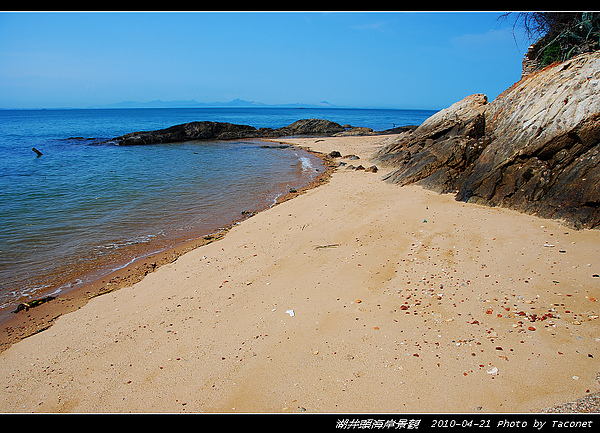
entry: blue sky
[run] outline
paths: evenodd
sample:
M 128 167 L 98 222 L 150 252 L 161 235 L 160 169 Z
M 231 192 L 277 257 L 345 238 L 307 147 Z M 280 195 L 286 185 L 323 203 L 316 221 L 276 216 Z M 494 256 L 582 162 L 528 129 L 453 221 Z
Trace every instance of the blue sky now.
M 0 12 L 0 108 L 32 108 L 85 107 L 122 101 L 185 100 L 226 102 L 237 98 L 271 104 L 328 102 L 335 105 L 360 108 L 409 108 L 442 109 L 472 93 L 485 93 L 490 101 L 520 79 L 522 57 L 530 43 L 518 33 L 515 40 L 511 21 L 497 21 L 501 13 L 417 12 L 277 12 L 100 13 L 30 13 Z

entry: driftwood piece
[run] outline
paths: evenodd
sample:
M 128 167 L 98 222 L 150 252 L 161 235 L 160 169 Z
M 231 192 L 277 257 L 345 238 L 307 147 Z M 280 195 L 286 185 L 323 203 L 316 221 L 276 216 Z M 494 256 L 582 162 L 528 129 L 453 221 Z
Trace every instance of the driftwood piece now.
M 46 297 L 31 301 L 22 303 L 17 306 L 16 310 L 13 311 L 13 313 L 17 313 L 24 310 L 27 311 L 31 308 L 33 308 L 51 300 L 55 299 L 55 297 L 53 296 L 48 296 Z

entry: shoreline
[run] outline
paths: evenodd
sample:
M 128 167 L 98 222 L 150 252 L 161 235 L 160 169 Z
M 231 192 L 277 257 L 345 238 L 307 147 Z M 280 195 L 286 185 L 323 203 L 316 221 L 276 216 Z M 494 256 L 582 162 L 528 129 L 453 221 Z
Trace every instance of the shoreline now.
M 292 146 L 310 153 L 323 161 L 324 172 L 318 174 L 314 180 L 292 192 L 286 192 L 279 196 L 271 206 L 263 209 L 253 210 L 247 215 L 243 215 L 238 219 L 215 230 L 190 239 L 172 240 L 171 245 L 156 251 L 151 251 L 135 258 L 126 264 L 95 278 L 90 276 L 100 269 L 89 270 L 80 276 L 89 278 L 87 282 L 63 290 L 55 296 L 51 294 L 60 289 L 56 286 L 45 290 L 29 302 L 53 296 L 53 300 L 14 314 L 15 309 L 21 304 L 17 302 L 7 307 L 5 312 L 0 317 L 0 353 L 9 348 L 12 344 L 50 328 L 56 319 L 63 315 L 81 308 L 93 298 L 130 286 L 140 281 L 147 275 L 165 265 L 175 261 L 184 254 L 195 249 L 223 239 L 231 228 L 258 213 L 278 205 L 326 182 L 331 175 L 332 168 L 326 155 L 301 146 Z M 281 142 L 277 139 L 261 139 L 260 142 Z
M 398 187 L 381 181 L 381 175 L 339 167 L 322 188 L 307 189 L 304 194 L 259 213 L 232 228 L 221 240 L 192 250 L 151 273 L 137 283 L 92 299 L 85 307 L 61 316 L 50 329 L 25 339 L 1 353 L 0 373 L 7 377 L 1 405 L 4 412 L 333 413 L 539 413 L 575 400 L 585 396 L 596 400 L 600 386 L 597 379 L 598 320 L 600 232 L 591 230 L 574 231 L 557 223 L 508 210 L 458 202 L 450 195 L 442 195 L 414 186 Z M 327 155 L 333 150 L 358 155 L 363 165 L 387 137 L 369 136 L 277 140 Z

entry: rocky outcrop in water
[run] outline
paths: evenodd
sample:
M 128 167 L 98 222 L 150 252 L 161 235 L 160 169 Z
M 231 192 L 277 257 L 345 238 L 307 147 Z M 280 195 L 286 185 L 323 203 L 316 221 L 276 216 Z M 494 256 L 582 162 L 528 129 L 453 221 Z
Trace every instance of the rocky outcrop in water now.
M 196 140 L 225 140 L 251 138 L 269 138 L 300 135 L 330 135 L 344 131 L 346 129 L 337 123 L 321 119 L 303 119 L 284 127 L 275 129 L 269 128 L 257 128 L 246 125 L 240 125 L 222 122 L 202 121 L 193 122 L 177 125 L 164 129 L 152 131 L 134 132 L 110 140 L 119 145 L 141 145 L 182 142 Z
M 522 79 L 489 104 L 484 94 L 472 95 L 435 114 L 412 132 L 405 132 L 384 147 L 377 155 L 378 163 L 395 168 L 385 179 L 401 185 L 415 183 L 442 193 L 454 192 L 457 200 L 493 206 L 500 206 L 546 218 L 559 219 L 576 228 L 600 228 L 600 52 L 582 54 L 565 62 L 551 65 Z

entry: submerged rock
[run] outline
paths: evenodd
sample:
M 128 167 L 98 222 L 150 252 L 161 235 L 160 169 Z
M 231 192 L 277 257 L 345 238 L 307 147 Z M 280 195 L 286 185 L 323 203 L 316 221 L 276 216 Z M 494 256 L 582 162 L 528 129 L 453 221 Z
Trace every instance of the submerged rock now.
M 501 94 L 491 104 L 483 94 L 471 95 L 432 116 L 416 129 L 400 134 L 396 140 L 386 145 L 377 155 L 378 164 L 396 168 L 385 177 L 388 181 L 402 185 L 414 183 L 442 193 L 455 192 L 457 200 L 493 206 L 501 206 L 546 218 L 558 219 L 575 228 L 596 228 L 600 226 L 600 70 L 600 51 L 580 55 L 562 63 L 555 64 L 525 77 Z

